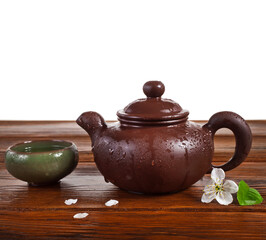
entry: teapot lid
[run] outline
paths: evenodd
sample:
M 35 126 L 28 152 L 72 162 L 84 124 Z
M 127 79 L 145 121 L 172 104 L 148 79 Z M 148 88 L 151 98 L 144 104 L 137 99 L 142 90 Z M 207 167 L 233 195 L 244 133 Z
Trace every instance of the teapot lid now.
M 189 112 L 186 110 L 182 109 L 180 105 L 174 101 L 169 99 L 161 98 L 165 90 L 164 84 L 160 81 L 147 81 L 143 87 L 143 91 L 147 98 L 143 98 L 132 102 L 123 109 L 117 112 L 118 119 L 121 123 L 125 124 L 136 125 L 164 125 L 175 124 L 187 120 Z

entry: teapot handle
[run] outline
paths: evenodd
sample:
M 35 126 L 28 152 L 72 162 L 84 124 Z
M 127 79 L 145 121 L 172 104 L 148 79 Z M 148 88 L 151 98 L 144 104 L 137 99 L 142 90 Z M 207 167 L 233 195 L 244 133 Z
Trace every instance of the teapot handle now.
M 236 167 L 242 163 L 246 158 L 251 148 L 252 140 L 252 134 L 250 128 L 246 122 L 242 117 L 237 114 L 233 112 L 223 111 L 225 112 L 219 112 L 213 115 L 209 120 L 203 127 L 211 131 L 212 135 L 212 138 L 214 138 L 214 135 L 218 129 L 223 128 L 227 128 L 231 130 L 234 134 L 236 142 L 235 151 L 233 157 L 229 161 L 222 165 L 218 166 L 213 165 L 211 166 L 217 168 L 221 168 L 225 171 L 228 171 Z M 211 172 L 211 168 L 208 172 L 209 173 Z

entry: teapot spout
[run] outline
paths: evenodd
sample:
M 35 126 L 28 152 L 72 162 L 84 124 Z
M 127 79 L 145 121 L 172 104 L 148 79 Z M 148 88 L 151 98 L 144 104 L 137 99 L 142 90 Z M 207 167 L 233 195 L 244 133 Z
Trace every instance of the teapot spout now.
M 94 141 L 97 137 L 100 131 L 105 129 L 107 126 L 106 122 L 105 121 L 101 115 L 95 112 L 91 111 L 87 112 L 82 113 L 76 121 L 78 125 L 82 127 L 90 136 L 92 141 L 92 146 L 94 142 Z

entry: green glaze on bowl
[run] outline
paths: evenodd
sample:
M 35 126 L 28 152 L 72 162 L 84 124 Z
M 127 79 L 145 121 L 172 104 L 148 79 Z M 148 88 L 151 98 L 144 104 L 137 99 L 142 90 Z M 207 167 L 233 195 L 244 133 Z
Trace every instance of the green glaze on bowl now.
M 17 144 L 10 147 L 6 150 L 5 161 L 6 167 L 9 173 L 20 180 L 28 182 L 31 185 L 46 185 L 56 183 L 61 179 L 69 174 L 74 170 L 78 163 L 78 152 L 77 148 L 74 143 L 65 141 L 55 140 L 43 140 L 39 141 L 31 141 Z

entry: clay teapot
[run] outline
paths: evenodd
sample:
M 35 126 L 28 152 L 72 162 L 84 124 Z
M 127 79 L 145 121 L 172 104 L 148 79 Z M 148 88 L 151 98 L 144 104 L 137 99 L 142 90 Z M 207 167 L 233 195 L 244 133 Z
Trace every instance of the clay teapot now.
M 101 115 L 95 112 L 85 112 L 77 119 L 77 123 L 90 134 L 92 145 L 92 150 L 97 167 L 104 177 L 107 182 L 110 182 L 122 189 L 137 193 L 168 193 L 180 191 L 190 186 L 200 179 L 214 167 L 219 167 L 226 171 L 230 170 L 236 167 L 245 160 L 250 150 L 252 141 L 252 136 L 250 128 L 243 118 L 232 112 L 220 112 L 213 115 L 207 123 L 203 126 L 194 122 L 188 121 L 189 112 L 181 108 L 179 104 L 169 99 L 161 98 L 165 90 L 164 84 L 159 81 L 149 81 L 144 84 L 143 90 L 147 98 L 136 100 L 117 112 L 118 122 L 107 124 Z M 232 158 L 223 165 L 219 166 L 212 165 L 212 160 L 214 149 L 214 133 L 221 128 L 229 128 L 234 133 L 236 142 L 235 152 Z

